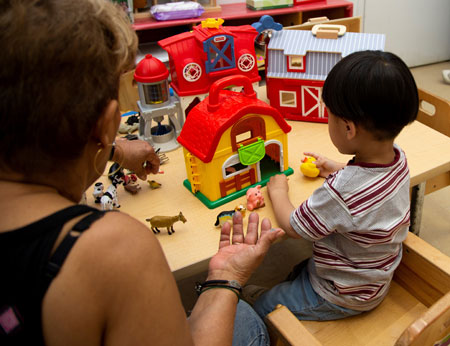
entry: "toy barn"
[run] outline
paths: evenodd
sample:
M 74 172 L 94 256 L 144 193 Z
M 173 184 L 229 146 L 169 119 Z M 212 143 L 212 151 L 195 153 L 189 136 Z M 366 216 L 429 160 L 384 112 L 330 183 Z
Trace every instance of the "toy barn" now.
M 193 28 L 193 32 L 187 32 L 167 38 L 157 43 L 168 52 L 171 78 L 171 86 L 180 100 L 183 111 L 187 114 L 193 107 L 207 96 L 213 82 L 226 76 L 240 74 L 249 78 L 256 89 L 260 79 L 257 66 L 254 45 L 254 41 L 258 33 L 251 25 L 233 26 L 228 27 L 222 26 L 223 20 L 209 18 Z
M 286 119 L 319 122 L 328 122 L 327 110 L 321 100 L 322 87 L 328 73 L 336 63 L 346 56 L 356 51 L 369 50 L 384 50 L 385 38 L 384 34 L 357 33 L 345 32 L 345 26 L 333 25 L 337 30 L 323 30 L 328 29 L 326 25 L 321 24 L 313 27 L 312 31 L 294 30 L 288 30 L 274 31 L 267 47 L 267 64 L 266 71 L 267 95 L 271 105 L 279 110 Z
M 292 129 L 277 110 L 261 100 L 257 99 L 250 79 L 243 76 L 229 76 L 214 83 L 208 97 L 191 110 L 182 129 L 178 141 L 183 147 L 187 176 L 184 185 L 189 189 L 209 208 L 214 208 L 230 201 L 245 194 L 248 187 L 254 185 L 265 185 L 271 176 L 279 173 L 292 174 L 293 170 L 288 167 L 288 148 L 287 133 Z M 221 90 L 231 85 L 237 85 L 244 86 L 243 92 L 236 92 L 228 90 Z

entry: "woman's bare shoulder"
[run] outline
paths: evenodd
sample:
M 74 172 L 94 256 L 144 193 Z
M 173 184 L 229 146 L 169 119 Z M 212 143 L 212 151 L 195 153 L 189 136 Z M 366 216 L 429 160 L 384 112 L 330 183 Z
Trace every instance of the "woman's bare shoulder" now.
M 124 213 L 118 212 L 108 212 L 100 219 L 93 224 L 88 231 L 80 237 L 77 251 L 86 252 L 90 254 L 95 253 L 97 257 L 102 255 L 101 261 L 105 265 L 118 265 L 117 260 L 136 266 L 144 260 L 162 262 L 166 263 L 162 249 L 154 234 L 148 227 L 138 220 Z M 110 254 L 114 254 L 114 259 L 111 258 Z
M 149 228 L 137 220 L 123 213 L 117 212 L 108 212 L 81 235 L 71 251 L 60 273 L 51 285 L 44 301 L 44 324 L 52 337 L 65 338 L 73 333 L 71 329 L 84 330 L 79 340 L 73 339 L 74 343 L 96 338 L 101 335 L 113 344 L 130 341 L 130 330 L 137 343 L 142 338 L 155 341 L 163 330 L 169 335 L 177 333 L 169 327 L 171 319 L 175 319 L 179 328 L 184 331 L 183 337 L 187 337 L 188 333 L 187 325 L 175 282 L 158 240 Z M 143 323 L 159 327 L 154 329 L 142 328 L 134 329 Z M 64 315 L 64 311 L 71 311 L 71 315 L 62 319 L 56 317 Z M 61 335 L 54 335 L 54 330 Z M 69 296 L 64 292 L 70 292 Z

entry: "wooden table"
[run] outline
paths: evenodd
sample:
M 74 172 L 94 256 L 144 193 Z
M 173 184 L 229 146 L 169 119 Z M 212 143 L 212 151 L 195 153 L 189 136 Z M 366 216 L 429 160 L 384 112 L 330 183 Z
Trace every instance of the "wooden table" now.
M 163 228 L 157 238 L 161 244 L 171 269 L 178 280 L 191 276 L 205 270 L 209 260 L 217 251 L 220 230 L 214 226 L 217 214 L 221 211 L 234 209 L 236 205 L 246 202 L 245 195 L 221 207 L 211 210 L 205 206 L 181 184 L 186 178 L 186 174 L 182 149 L 179 148 L 166 154 L 170 161 L 160 167 L 164 173 L 148 177 L 162 184 L 161 188 L 152 191 L 146 182 L 140 182 L 142 189 L 137 195 L 131 195 L 119 187 L 118 196 L 122 211 L 149 225 L 144 219 L 157 215 L 173 216 L 182 211 L 188 221 L 184 224 L 180 222 L 174 224 L 175 233 L 169 236 Z M 450 172 L 450 138 L 416 121 L 402 131 L 396 141 L 406 153 L 411 175 L 411 187 L 424 181 L 445 172 Z M 295 172 L 289 177 L 290 197 L 295 207 L 309 197 L 323 182 L 322 178 L 309 179 L 303 176 L 299 169 L 304 151 L 314 151 L 336 160 L 348 161 L 351 157 L 340 154 L 330 141 L 326 124 L 289 121 L 292 129 L 288 136 L 289 144 L 289 165 Z M 269 217 L 276 227 L 276 223 L 269 198 L 265 186 L 262 190 L 266 201 L 266 207 L 257 210 L 261 217 Z M 87 203 L 93 205 L 92 186 L 87 193 Z M 260 90 L 259 98 L 265 99 L 265 90 Z M 107 178 L 102 177 L 104 185 L 108 186 Z

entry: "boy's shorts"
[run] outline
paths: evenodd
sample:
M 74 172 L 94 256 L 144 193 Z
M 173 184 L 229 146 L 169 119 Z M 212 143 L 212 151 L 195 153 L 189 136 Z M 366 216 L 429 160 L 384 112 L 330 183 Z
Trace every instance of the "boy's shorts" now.
M 256 312 L 262 317 L 273 311 L 278 304 L 284 305 L 300 320 L 316 320 L 321 321 L 341 319 L 347 317 L 360 314 L 362 312 L 335 305 L 325 300 L 314 291 L 311 285 L 306 265 L 307 260 L 297 265 L 289 275 L 286 281 L 279 284 L 263 294 L 257 299 L 253 306 Z

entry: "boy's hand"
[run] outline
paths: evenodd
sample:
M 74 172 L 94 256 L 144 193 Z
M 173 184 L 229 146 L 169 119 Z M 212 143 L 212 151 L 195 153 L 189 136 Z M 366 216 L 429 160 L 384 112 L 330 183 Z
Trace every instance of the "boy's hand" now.
M 278 196 L 286 196 L 288 195 L 289 187 L 287 177 L 283 174 L 277 174 L 279 175 L 272 176 L 267 184 L 267 187 L 270 199 L 273 201 L 274 198 Z
M 335 172 L 345 167 L 346 165 L 347 164 L 337 162 L 332 160 L 313 152 L 304 152 L 304 155 L 310 156 L 314 157 L 317 160 L 313 162 L 317 167 L 320 171 L 319 176 L 325 178 L 329 176 L 330 174 Z

